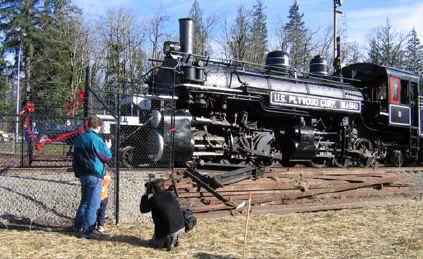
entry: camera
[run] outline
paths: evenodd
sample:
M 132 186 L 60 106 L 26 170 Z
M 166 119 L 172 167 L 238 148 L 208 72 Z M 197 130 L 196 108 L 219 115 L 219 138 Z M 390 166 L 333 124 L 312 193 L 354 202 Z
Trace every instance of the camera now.
M 152 183 L 155 179 L 156 178 L 155 174 L 150 173 L 149 175 L 148 173 L 148 178 L 149 178 L 147 183 L 145 183 L 145 189 L 147 194 L 151 194 L 153 191 L 153 183 Z
M 151 194 L 153 189 L 153 184 L 151 182 L 147 182 L 146 184 L 145 182 L 145 186 L 146 194 Z

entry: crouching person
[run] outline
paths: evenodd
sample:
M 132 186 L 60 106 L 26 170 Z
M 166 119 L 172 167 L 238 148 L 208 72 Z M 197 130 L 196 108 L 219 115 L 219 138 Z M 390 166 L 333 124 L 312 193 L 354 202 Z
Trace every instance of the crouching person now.
M 185 231 L 184 218 L 180 208 L 179 201 L 173 192 L 164 189 L 164 179 L 158 179 L 151 182 L 149 182 L 145 185 L 146 191 L 141 200 L 140 209 L 141 213 L 147 213 L 151 211 L 154 224 L 154 234 L 150 244 L 155 248 L 165 248 L 169 251 L 175 246 L 179 246 L 179 234 Z

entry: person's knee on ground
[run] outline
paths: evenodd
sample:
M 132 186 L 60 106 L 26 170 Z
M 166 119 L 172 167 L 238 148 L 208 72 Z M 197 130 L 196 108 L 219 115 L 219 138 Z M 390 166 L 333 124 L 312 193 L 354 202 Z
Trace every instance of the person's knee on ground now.
M 181 232 L 181 230 L 178 231 L 174 233 L 170 233 L 172 234 L 167 235 L 166 242 L 166 247 L 168 251 L 172 250 L 173 247 L 176 247 L 180 245 L 179 239 L 179 235 Z
M 164 248 L 166 245 L 166 237 L 162 238 L 157 238 L 156 235 L 153 235 L 152 239 L 149 242 L 150 246 L 157 249 Z

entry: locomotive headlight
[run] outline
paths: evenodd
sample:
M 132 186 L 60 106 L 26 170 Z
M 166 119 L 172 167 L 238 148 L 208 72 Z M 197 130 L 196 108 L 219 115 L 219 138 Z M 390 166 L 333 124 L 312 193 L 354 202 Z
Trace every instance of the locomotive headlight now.
M 160 111 L 156 110 L 153 110 L 151 115 L 150 124 L 152 128 L 158 128 L 158 127 L 160 124 L 162 119 L 162 115 Z
M 165 55 L 171 54 L 170 53 L 170 52 L 175 51 L 180 51 L 181 48 L 179 42 L 170 41 L 166 41 L 165 43 L 164 41 L 163 51 Z

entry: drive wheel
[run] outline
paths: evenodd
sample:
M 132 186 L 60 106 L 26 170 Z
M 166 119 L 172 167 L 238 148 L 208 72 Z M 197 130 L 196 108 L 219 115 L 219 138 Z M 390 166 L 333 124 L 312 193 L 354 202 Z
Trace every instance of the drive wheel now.
M 311 161 L 311 166 L 314 168 L 323 168 L 328 167 L 328 163 L 329 164 L 327 159 L 323 158 L 316 158 Z
M 394 150 L 392 153 L 391 157 L 391 161 L 394 167 L 399 167 L 403 166 L 404 162 L 404 157 L 401 151 L 402 150 Z
M 369 167 L 375 162 L 373 146 L 371 142 L 367 139 L 366 138 L 362 138 L 358 140 L 358 143 L 356 143 L 356 150 L 359 151 L 358 164 L 359 168 L 360 167 L 366 168 Z
M 333 162 L 336 167 L 343 168 L 347 168 L 352 166 L 352 162 L 350 158 L 346 157 L 335 157 L 333 160 Z

